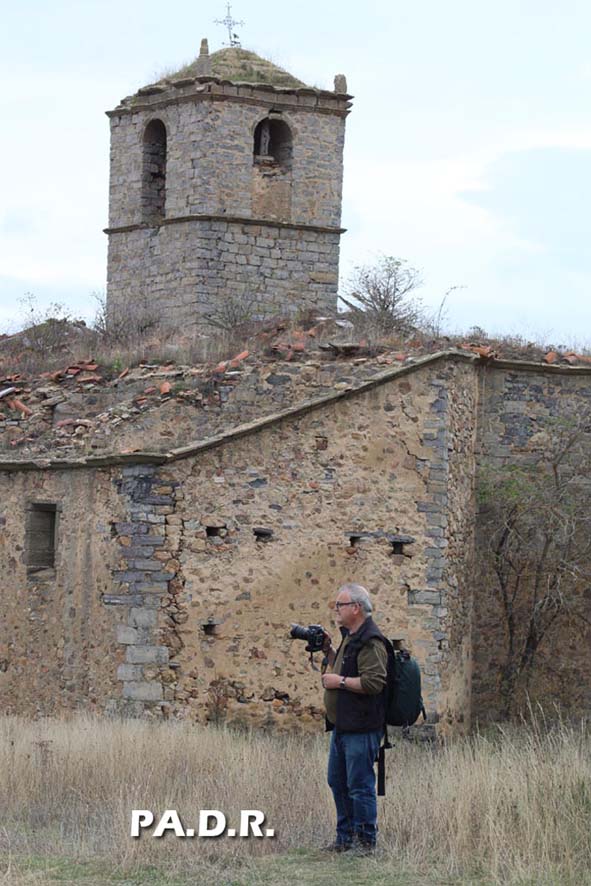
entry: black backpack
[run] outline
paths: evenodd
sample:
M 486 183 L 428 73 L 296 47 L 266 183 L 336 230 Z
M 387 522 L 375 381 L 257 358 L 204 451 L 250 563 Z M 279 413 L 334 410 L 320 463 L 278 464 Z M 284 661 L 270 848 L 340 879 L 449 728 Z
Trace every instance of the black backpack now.
M 392 642 L 384 638 L 388 656 L 386 691 L 386 718 L 384 740 L 378 752 L 378 780 L 377 790 L 378 796 L 385 796 L 385 750 L 392 747 L 388 737 L 387 725 L 407 727 L 413 725 L 421 713 L 426 721 L 426 714 L 421 693 L 421 678 L 419 665 L 407 650 L 395 650 Z
M 387 725 L 408 727 L 414 724 L 422 713 L 425 721 L 426 714 L 421 693 L 421 675 L 418 663 L 407 650 L 394 650 L 392 643 L 387 641 L 388 661 L 386 692 L 386 721 Z

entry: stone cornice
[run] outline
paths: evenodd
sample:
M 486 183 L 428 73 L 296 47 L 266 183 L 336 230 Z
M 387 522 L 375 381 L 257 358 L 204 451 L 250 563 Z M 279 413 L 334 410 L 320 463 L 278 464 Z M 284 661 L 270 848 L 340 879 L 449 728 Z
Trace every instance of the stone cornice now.
M 188 102 L 215 101 L 231 101 L 239 103 L 274 108 L 278 110 L 304 111 L 346 117 L 350 112 L 352 96 L 333 92 L 305 87 L 290 89 L 264 84 L 234 83 L 231 81 L 209 78 L 189 78 L 145 88 L 135 95 L 123 99 L 119 106 L 114 109 L 105 112 L 108 117 L 118 117 L 128 115 L 138 111 L 145 111 Z
M 562 364 L 557 365 L 553 364 L 540 363 L 532 361 L 525 361 L 505 359 L 495 359 L 484 364 L 487 368 L 495 370 L 508 370 L 533 373 L 556 374 L 580 376 L 591 375 L 591 365 L 574 366 Z
M 164 218 L 159 224 L 139 223 L 123 226 L 109 227 L 103 230 L 105 234 L 123 233 L 181 223 L 198 221 L 219 222 L 280 228 L 325 233 L 342 234 L 346 232 L 345 228 L 286 222 L 237 216 L 208 214 L 192 214 L 170 218 Z

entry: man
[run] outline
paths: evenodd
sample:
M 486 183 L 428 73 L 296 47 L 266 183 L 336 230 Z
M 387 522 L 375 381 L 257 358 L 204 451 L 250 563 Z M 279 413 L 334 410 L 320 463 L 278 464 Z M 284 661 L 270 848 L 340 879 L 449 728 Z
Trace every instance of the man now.
M 377 834 L 377 804 L 374 766 L 383 732 L 385 717 L 384 693 L 387 673 L 387 651 L 384 637 L 371 617 L 372 606 L 367 590 L 359 584 L 345 584 L 340 588 L 335 602 L 336 620 L 342 635 L 341 645 L 335 650 L 328 634 L 324 646 L 330 670 L 322 676 L 328 731 L 332 730 L 328 767 L 328 783 L 333 793 L 337 815 L 336 840 L 328 849 L 339 852 L 351 849 L 356 841 L 362 852 L 370 852 L 375 849 Z

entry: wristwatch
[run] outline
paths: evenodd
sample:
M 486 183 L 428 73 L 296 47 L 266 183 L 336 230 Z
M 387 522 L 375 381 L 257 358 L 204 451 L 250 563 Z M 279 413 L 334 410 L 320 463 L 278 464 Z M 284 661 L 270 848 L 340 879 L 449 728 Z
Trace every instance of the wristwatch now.
M 342 689 L 346 689 L 346 677 L 344 676 L 342 676 L 340 681 L 339 688 Z

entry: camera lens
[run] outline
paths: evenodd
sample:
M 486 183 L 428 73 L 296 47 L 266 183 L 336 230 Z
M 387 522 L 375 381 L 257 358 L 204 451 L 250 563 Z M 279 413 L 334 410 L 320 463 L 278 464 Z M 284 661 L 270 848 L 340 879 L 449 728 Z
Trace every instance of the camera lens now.
M 298 624 L 292 624 L 290 634 L 291 639 L 296 639 L 308 642 L 310 637 L 308 628 Z

